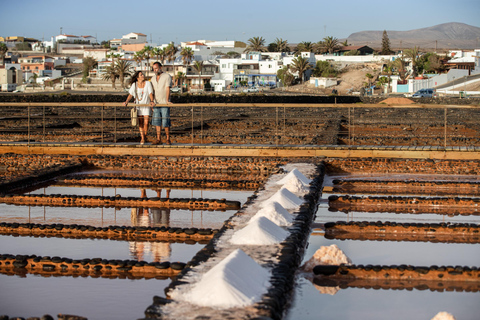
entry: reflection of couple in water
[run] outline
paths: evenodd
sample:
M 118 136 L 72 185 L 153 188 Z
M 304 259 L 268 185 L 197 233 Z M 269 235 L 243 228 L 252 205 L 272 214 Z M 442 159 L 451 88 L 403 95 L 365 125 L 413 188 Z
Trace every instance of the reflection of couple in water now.
M 133 227 L 134 226 L 161 227 L 162 226 L 169 227 L 170 213 L 170 208 L 153 208 L 141 207 L 132 209 L 132 214 L 131 218 Z M 145 189 L 141 189 L 141 198 L 147 198 L 146 191 Z M 161 198 L 162 189 L 156 190 L 158 198 Z M 166 198 L 169 199 L 170 197 L 170 189 L 166 189 Z M 149 214 L 149 209 L 151 214 Z
M 131 219 L 132 226 L 159 227 L 166 226 L 164 227 L 169 227 L 170 213 L 170 208 L 153 208 L 141 207 L 139 208 L 132 208 Z M 151 252 L 153 257 L 154 262 L 169 261 L 171 251 L 169 243 L 159 242 L 130 241 L 129 244 L 131 255 L 138 261 L 144 260 L 144 254 Z M 145 189 L 141 189 L 141 198 L 147 198 L 146 191 Z M 170 189 L 166 189 L 166 198 L 170 198 Z M 157 197 L 161 198 L 162 189 L 156 191 L 157 193 Z M 151 216 L 149 213 L 150 209 Z

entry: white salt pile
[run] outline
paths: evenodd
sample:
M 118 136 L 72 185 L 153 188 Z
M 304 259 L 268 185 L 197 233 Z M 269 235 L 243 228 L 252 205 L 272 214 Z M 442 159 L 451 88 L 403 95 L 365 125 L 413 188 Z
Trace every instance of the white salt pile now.
M 430 320 L 456 320 L 454 316 L 447 312 L 439 312 L 435 317 Z
M 289 172 L 286 176 L 276 183 L 281 185 L 286 183 L 292 179 L 292 178 L 300 181 L 306 186 L 307 186 L 313 181 L 307 178 L 296 168 L 295 168 Z
M 243 307 L 251 305 L 260 300 L 261 296 L 266 293 L 269 283 L 270 273 L 241 250 L 237 249 L 230 254 L 223 260 L 202 276 L 201 280 L 193 286 L 191 290 L 181 293 L 175 289 L 171 294 L 172 298 L 188 302 L 196 305 L 217 308 L 226 308 Z
M 240 245 L 266 245 L 277 244 L 283 241 L 287 236 L 288 232 L 277 225 L 265 217 L 261 216 L 260 217 L 250 220 L 248 224 L 243 228 L 235 232 L 229 241 L 230 243 Z
M 318 265 L 339 265 L 343 263 L 349 265 L 353 262 L 344 254 L 342 250 L 339 249 L 337 245 L 334 244 L 329 246 L 323 246 L 315 252 L 312 258 L 305 263 L 302 267 L 306 272 L 312 272 L 314 267 Z
M 303 202 L 303 200 L 299 198 L 294 194 L 290 191 L 284 188 L 282 188 L 278 191 L 268 199 L 261 203 L 261 206 L 264 207 L 275 201 L 282 205 L 285 209 L 297 209 Z
M 267 218 L 271 221 L 279 226 L 290 226 L 293 220 L 293 216 L 279 203 L 275 201 L 268 203 L 253 216 L 252 220 L 262 216 Z

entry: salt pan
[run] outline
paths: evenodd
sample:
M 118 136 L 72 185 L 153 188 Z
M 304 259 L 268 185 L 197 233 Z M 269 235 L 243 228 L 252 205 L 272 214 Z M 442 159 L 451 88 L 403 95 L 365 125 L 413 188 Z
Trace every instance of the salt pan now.
M 349 265 L 353 262 L 344 254 L 342 250 L 339 249 L 337 245 L 334 244 L 330 246 L 323 246 L 315 252 L 312 258 L 305 263 L 302 268 L 307 272 L 311 272 L 315 266 L 320 265 L 339 265 L 343 263 Z
M 254 219 L 263 216 L 267 218 L 279 226 L 290 226 L 293 220 L 293 216 L 279 203 L 275 201 L 268 203 L 254 215 L 252 219 Z
M 285 188 L 281 188 L 280 190 L 276 192 L 273 196 L 266 200 L 262 203 L 261 204 L 262 207 L 266 206 L 270 203 L 275 201 L 279 203 L 286 209 L 297 209 L 303 202 L 303 200 L 298 198 L 297 196 L 290 191 Z
M 174 290 L 171 295 L 173 299 L 185 301 L 202 306 L 218 308 L 225 308 L 244 307 L 256 303 L 266 293 L 269 283 L 270 273 L 241 250 L 237 249 L 230 254 L 223 260 L 203 275 L 200 281 L 193 286 L 191 290 L 181 293 L 177 290 Z
M 289 172 L 286 176 L 276 183 L 281 185 L 286 183 L 292 179 L 292 178 L 298 180 L 299 180 L 306 186 L 310 184 L 312 180 L 309 179 L 304 176 L 298 169 L 295 168 Z
M 250 221 L 247 226 L 235 232 L 229 241 L 230 243 L 240 245 L 268 245 L 280 243 L 282 241 L 288 236 L 288 232 L 277 225 L 265 217 L 261 216 Z

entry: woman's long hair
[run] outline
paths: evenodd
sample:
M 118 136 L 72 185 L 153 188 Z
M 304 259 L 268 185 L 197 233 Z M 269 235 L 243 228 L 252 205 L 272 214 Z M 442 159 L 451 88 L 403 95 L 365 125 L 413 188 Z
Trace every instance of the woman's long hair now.
M 136 71 L 133 75 L 130 80 L 130 83 L 131 85 L 137 82 L 138 80 L 139 74 L 143 71 Z

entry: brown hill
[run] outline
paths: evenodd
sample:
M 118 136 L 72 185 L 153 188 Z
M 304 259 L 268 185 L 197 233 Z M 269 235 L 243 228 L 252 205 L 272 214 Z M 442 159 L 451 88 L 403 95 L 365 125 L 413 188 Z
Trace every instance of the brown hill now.
M 462 23 L 451 22 L 430 27 L 405 31 L 397 31 L 387 30 L 387 32 L 392 48 L 410 48 L 414 46 L 418 46 L 424 49 L 430 48 L 447 49 L 471 49 L 480 47 L 480 28 Z M 351 34 L 346 40 L 355 45 L 367 45 L 374 48 L 380 48 L 383 32 L 384 31 L 362 31 Z

